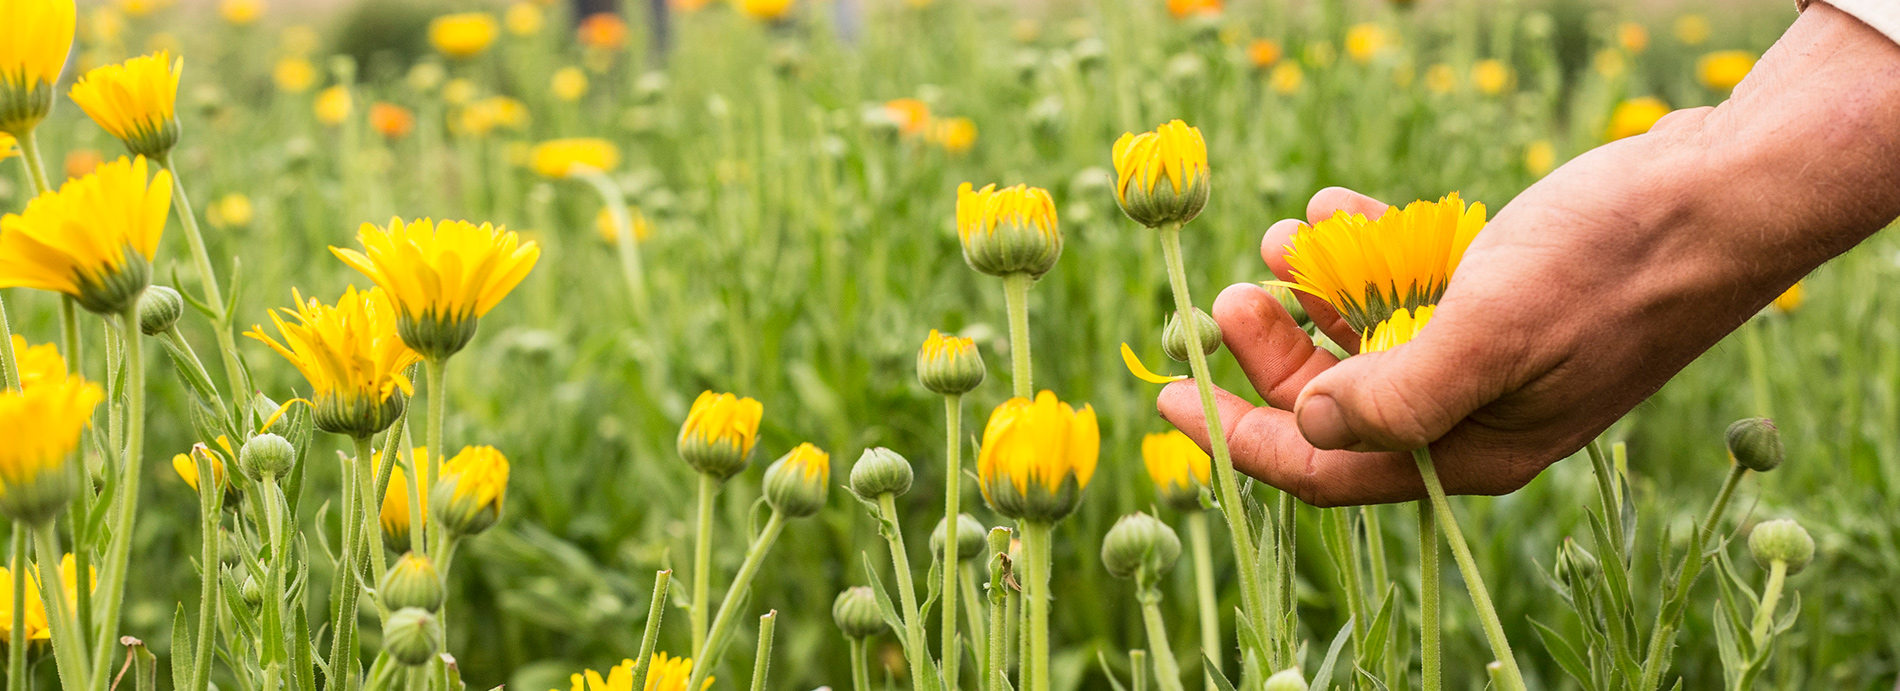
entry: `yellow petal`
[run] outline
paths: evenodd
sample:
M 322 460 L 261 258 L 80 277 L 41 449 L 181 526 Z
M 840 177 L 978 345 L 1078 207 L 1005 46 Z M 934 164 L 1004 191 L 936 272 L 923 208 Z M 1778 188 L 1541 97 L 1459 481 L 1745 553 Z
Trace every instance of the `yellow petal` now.
M 1121 352 L 1125 365 L 1134 376 L 1148 382 L 1158 384 L 1166 384 L 1186 379 L 1187 375 L 1180 375 L 1166 376 L 1157 374 L 1148 369 L 1137 357 L 1125 342 L 1121 346 Z

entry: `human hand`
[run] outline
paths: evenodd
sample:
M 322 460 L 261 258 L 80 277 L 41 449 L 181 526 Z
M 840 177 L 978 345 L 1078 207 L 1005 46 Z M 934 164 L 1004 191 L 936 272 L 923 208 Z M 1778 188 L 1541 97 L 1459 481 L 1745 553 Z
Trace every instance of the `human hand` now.
M 1428 326 L 1408 345 L 1340 360 L 1312 343 L 1274 298 L 1255 284 L 1232 285 L 1213 305 L 1227 346 L 1269 408 L 1220 391 L 1219 408 L 1237 469 L 1319 506 L 1419 499 L 1426 494 L 1409 450 L 1429 444 L 1449 493 L 1502 494 L 1519 489 L 1552 463 L 1575 452 L 1807 272 L 1884 225 L 1899 212 L 1900 126 L 1878 115 L 1900 106 L 1900 48 L 1855 20 L 1819 3 L 1796 24 L 1727 104 L 1671 114 L 1647 134 L 1606 145 L 1574 159 L 1506 205 L 1471 245 Z M 1205 424 L 1192 381 L 1165 388 L 1158 403 L 1163 416 L 1206 447 Z M 1314 224 L 1337 210 L 1378 216 L 1386 204 L 1335 187 L 1316 194 L 1306 209 Z M 1284 249 L 1303 224 L 1287 219 L 1267 230 L 1260 250 L 1268 269 L 1290 280 Z M 1299 298 L 1319 329 L 1351 350 L 1360 340 L 1328 305 L 1308 295 Z

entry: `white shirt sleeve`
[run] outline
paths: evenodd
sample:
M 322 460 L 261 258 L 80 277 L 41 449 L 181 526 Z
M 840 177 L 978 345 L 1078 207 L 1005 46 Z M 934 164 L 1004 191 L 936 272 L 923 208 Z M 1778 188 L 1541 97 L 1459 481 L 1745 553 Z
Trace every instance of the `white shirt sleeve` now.
M 1838 9 L 1857 18 L 1896 42 L 1900 42 L 1900 0 L 1823 0 Z

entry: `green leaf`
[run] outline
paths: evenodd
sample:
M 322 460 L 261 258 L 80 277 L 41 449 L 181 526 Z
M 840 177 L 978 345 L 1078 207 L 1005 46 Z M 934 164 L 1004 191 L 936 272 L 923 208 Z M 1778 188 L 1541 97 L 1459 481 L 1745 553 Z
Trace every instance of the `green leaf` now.
M 1106 656 L 1105 649 L 1098 648 L 1096 652 L 1097 661 L 1103 675 L 1108 681 L 1114 691 L 1127 691 L 1126 687 L 1122 685 L 1110 664 Z
M 1235 686 L 1227 678 L 1221 670 L 1217 669 L 1213 661 L 1204 654 L 1203 659 L 1204 670 L 1213 681 L 1219 691 L 1235 691 Z
M 1352 631 L 1356 624 L 1350 617 L 1345 625 L 1336 634 L 1321 665 L 1316 670 L 1310 683 L 1318 685 L 1320 691 L 1327 691 L 1331 688 L 1337 661 L 1344 646 L 1351 638 Z
M 899 643 L 908 646 L 907 638 L 900 633 L 907 629 L 902 619 L 883 585 L 877 569 L 868 552 L 861 552 L 868 581 L 874 592 L 881 613 L 887 624 L 897 636 Z
M 1538 634 L 1546 649 L 1564 671 L 1588 691 L 1598 691 L 1587 665 L 1582 658 L 1560 633 L 1534 618 L 1528 619 Z
M 191 633 L 183 603 L 179 603 L 175 610 L 172 632 L 172 650 L 177 651 L 188 651 L 193 650 Z M 174 689 L 190 689 L 191 666 L 188 655 L 174 653 L 171 665 Z

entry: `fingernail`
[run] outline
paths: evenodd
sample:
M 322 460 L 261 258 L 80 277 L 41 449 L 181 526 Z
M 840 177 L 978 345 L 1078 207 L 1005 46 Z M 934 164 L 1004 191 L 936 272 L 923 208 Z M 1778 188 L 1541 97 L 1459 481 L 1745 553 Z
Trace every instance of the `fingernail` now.
M 1337 401 L 1328 394 L 1313 394 L 1301 401 L 1296 412 L 1296 420 L 1303 436 L 1314 446 L 1321 449 L 1343 449 L 1361 442 L 1359 438 L 1349 427 Z

